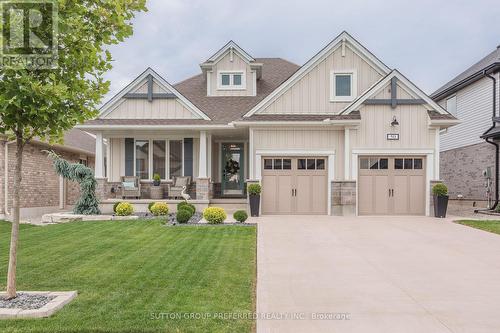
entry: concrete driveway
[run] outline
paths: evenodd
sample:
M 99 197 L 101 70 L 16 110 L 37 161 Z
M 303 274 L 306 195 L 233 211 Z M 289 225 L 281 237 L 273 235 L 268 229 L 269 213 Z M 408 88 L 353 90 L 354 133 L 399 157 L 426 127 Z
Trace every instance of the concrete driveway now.
M 500 332 L 500 236 L 453 223 L 449 220 L 415 217 L 350 218 L 281 216 L 258 218 L 258 265 L 257 294 L 257 332 L 475 332 Z

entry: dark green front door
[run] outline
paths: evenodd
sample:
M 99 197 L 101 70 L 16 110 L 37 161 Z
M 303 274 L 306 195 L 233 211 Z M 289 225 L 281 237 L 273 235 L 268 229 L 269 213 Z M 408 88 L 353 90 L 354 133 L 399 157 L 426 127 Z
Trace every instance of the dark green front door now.
M 222 196 L 242 196 L 244 189 L 244 143 L 222 143 L 222 159 L 221 163 L 222 169 Z

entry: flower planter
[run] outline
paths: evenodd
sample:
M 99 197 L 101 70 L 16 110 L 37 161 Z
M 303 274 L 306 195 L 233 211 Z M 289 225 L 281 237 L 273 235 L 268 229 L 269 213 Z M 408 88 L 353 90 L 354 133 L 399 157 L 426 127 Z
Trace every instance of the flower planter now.
M 250 202 L 250 206 L 251 216 L 253 217 L 257 217 L 259 216 L 260 206 L 260 195 L 250 195 L 249 198 Z
M 434 207 L 434 216 L 440 218 L 444 218 L 446 217 L 448 202 L 449 196 L 440 195 L 438 196 L 434 195 L 433 197 Z

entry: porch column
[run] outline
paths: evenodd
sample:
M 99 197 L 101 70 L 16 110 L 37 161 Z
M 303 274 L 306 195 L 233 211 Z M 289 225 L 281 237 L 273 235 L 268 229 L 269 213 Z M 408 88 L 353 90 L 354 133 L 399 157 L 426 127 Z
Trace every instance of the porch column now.
M 199 150 L 199 172 L 198 177 L 201 178 L 207 178 L 207 135 L 206 131 L 200 131 Z
M 212 178 L 212 134 L 209 133 L 207 136 L 207 164 L 208 162 L 207 168 L 207 172 L 208 178 Z
M 104 153 L 103 144 L 104 146 L 102 132 L 97 132 L 96 135 L 95 157 L 95 178 L 100 179 L 104 178 Z

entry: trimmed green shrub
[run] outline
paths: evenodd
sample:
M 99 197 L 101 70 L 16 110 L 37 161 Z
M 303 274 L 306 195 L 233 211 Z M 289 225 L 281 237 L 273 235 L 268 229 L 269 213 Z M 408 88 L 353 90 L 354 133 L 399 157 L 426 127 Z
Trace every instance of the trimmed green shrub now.
M 128 202 L 121 202 L 117 205 L 116 210 L 116 215 L 121 216 L 127 216 L 131 215 L 134 211 L 133 205 Z
M 161 176 L 157 173 L 156 172 L 153 176 L 153 180 L 157 182 L 160 182 L 161 180 Z
M 193 215 L 196 211 L 196 209 L 194 205 L 187 202 L 188 201 L 184 201 L 177 204 L 177 210 L 179 210 L 185 208 L 189 209 L 191 211 L 191 215 Z
M 248 194 L 253 196 L 254 195 L 260 195 L 261 193 L 261 185 L 259 184 L 254 183 L 249 185 L 248 184 L 247 190 Z
M 434 185 L 432 189 L 432 191 L 433 195 L 438 196 L 445 196 L 448 194 L 448 190 L 447 186 L 442 183 L 437 183 L 439 184 Z
M 223 223 L 227 216 L 223 208 L 217 207 L 207 207 L 203 212 L 203 217 L 206 219 L 209 224 L 218 224 Z
M 248 215 L 246 211 L 242 210 L 238 210 L 233 214 L 233 218 L 237 221 L 242 223 L 246 221 L 248 217 Z
M 122 202 L 116 202 L 115 204 L 114 202 L 113 208 L 113 212 L 116 213 L 116 210 L 117 206 Z
M 155 216 L 164 216 L 168 214 L 169 210 L 167 203 L 163 202 L 157 202 L 153 204 L 151 208 L 151 213 Z
M 177 211 L 176 215 L 176 219 L 178 223 L 187 223 L 190 219 L 192 216 L 191 211 L 187 209 L 181 209 Z
M 148 210 L 151 214 L 152 213 L 152 209 L 151 211 L 152 206 L 156 203 L 154 202 L 152 202 L 148 204 Z

